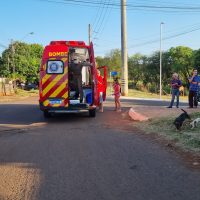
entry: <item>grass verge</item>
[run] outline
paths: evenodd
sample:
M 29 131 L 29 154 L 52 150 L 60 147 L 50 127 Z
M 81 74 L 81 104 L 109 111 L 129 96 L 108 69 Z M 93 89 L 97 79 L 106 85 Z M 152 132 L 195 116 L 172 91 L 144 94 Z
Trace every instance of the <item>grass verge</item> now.
M 153 119 L 147 122 L 142 122 L 137 124 L 138 128 L 139 128 L 148 134 L 151 133 L 155 133 L 173 143 L 177 146 L 187 151 L 191 151 L 200 153 L 200 123 L 197 128 L 191 129 L 189 122 L 190 121 L 186 121 L 183 126 L 181 131 L 176 131 L 176 129 L 174 125 L 173 124 L 175 118 L 169 117 L 165 118 Z M 196 112 L 191 114 L 190 115 L 192 119 L 197 119 L 195 118 L 200 117 L 200 112 Z
M 159 94 L 151 93 L 137 90 L 133 89 L 129 89 L 129 95 L 130 97 L 145 98 L 149 98 L 158 99 L 160 98 Z M 171 95 L 170 94 L 168 95 L 162 95 L 162 99 L 169 100 L 171 99 Z M 186 96 L 180 96 L 180 100 L 182 100 L 187 101 L 188 97 Z
M 26 97 L 27 96 L 33 96 L 38 95 L 39 91 L 38 90 L 34 90 L 26 91 L 28 90 L 17 89 L 16 96 L 22 96 Z
M 15 94 L 3 96 L 0 96 L 0 102 L 10 102 L 18 100 L 24 99 L 28 97 L 34 96 L 38 96 L 38 92 L 39 94 L 38 90 L 32 90 L 28 91 L 20 89 L 17 89 L 17 92 Z

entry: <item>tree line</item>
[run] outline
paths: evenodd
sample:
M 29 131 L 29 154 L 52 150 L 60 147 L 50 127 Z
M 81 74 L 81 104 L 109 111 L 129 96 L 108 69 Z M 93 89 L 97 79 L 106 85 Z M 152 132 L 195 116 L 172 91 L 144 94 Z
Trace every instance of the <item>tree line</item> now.
M 188 78 L 191 74 L 192 69 L 196 68 L 200 71 L 200 49 L 194 50 L 188 47 L 183 46 L 173 47 L 166 51 L 162 52 L 162 84 L 164 92 L 170 93 L 170 81 L 173 73 L 175 72 L 179 74 L 179 78 L 182 80 L 184 88 L 188 88 Z M 134 88 L 142 90 L 146 90 L 152 92 L 159 93 L 160 69 L 160 52 L 156 51 L 150 56 L 140 54 L 140 53 L 135 54 L 128 57 L 128 68 L 129 88 Z M 117 71 L 120 77 L 121 57 L 121 53 L 119 49 L 115 49 L 103 57 L 98 57 L 96 58 L 98 65 L 105 65 L 109 66 L 109 71 Z
M 37 83 L 39 80 L 39 66 L 40 66 L 43 49 L 43 46 L 39 44 L 27 44 L 22 42 L 16 41 L 3 51 L 0 60 L 0 77 L 6 77 L 12 79 L 18 79 L 22 80 L 26 82 Z M 170 93 L 170 88 L 169 84 L 173 73 L 176 72 L 178 73 L 183 83 L 183 86 L 188 87 L 188 78 L 191 74 L 192 69 L 196 68 L 200 71 L 200 49 L 194 50 L 188 47 L 182 46 L 177 47 L 173 47 L 168 50 L 163 52 L 162 57 L 162 82 L 163 88 L 166 93 Z M 129 87 L 143 90 L 147 90 L 155 93 L 159 92 L 160 66 L 160 52 L 155 52 L 149 56 L 138 53 L 133 55 L 129 55 L 128 59 L 129 81 Z M 120 49 L 113 49 L 107 54 L 103 57 L 99 56 L 96 57 L 96 60 L 99 66 L 108 66 L 108 74 L 112 71 L 117 71 L 120 78 L 121 58 L 121 53 Z
M 11 79 L 19 80 L 25 82 L 38 83 L 39 79 L 39 66 L 40 66 L 43 49 L 43 46 L 39 44 L 28 44 L 23 42 L 15 41 L 15 42 L 9 45 L 9 47 L 2 52 L 2 56 L 0 58 L 0 75 L 1 77 L 5 77 Z

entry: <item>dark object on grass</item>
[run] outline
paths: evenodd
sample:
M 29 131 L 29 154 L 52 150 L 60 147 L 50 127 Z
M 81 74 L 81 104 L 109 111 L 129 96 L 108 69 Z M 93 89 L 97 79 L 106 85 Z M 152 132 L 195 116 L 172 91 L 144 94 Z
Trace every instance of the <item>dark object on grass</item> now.
M 181 128 L 183 124 L 183 122 L 187 119 L 191 119 L 187 112 L 185 110 L 181 109 L 183 112 L 182 114 L 175 119 L 174 124 L 177 130 L 181 130 Z
M 29 84 L 25 85 L 25 90 L 29 90 L 27 91 L 31 90 L 35 90 L 38 89 L 38 85 L 34 83 L 27 83 Z

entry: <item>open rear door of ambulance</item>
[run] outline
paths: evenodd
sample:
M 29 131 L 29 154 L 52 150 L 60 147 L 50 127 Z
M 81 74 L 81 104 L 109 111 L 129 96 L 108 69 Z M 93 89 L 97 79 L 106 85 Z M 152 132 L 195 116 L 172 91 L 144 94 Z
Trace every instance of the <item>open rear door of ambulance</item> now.
M 91 106 L 95 109 L 91 109 L 89 110 L 89 114 L 91 117 L 95 117 L 96 113 L 96 106 L 98 106 L 99 100 L 99 98 L 97 88 L 97 77 L 96 66 L 94 54 L 93 44 L 91 41 L 89 48 L 89 56 L 90 62 L 92 65 L 91 69 L 92 77 L 92 90 L 93 90 L 92 92 L 93 102 Z

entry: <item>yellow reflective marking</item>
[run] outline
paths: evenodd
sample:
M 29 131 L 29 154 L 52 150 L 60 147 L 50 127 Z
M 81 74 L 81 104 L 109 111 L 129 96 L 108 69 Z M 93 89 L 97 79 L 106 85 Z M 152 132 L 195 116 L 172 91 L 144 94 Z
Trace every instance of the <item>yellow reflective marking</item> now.
M 68 61 L 67 60 L 67 58 L 62 58 L 61 60 L 64 62 Z
M 68 92 L 66 92 L 62 97 L 66 99 L 68 96 Z
M 43 104 L 44 106 L 48 106 L 49 102 L 49 100 L 45 100 Z
M 47 85 L 47 87 L 43 90 L 42 94 L 43 96 L 47 94 L 47 93 L 51 88 L 55 86 L 58 81 L 63 78 L 64 75 L 57 75 L 55 79 Z
M 46 74 L 43 78 L 42 80 L 42 84 L 43 84 L 52 76 L 50 74 Z
M 51 97 L 56 97 L 63 89 L 67 87 L 66 84 L 67 86 L 67 81 L 64 81 L 50 96 Z
M 61 105 L 59 104 L 53 104 L 52 107 L 59 107 Z

